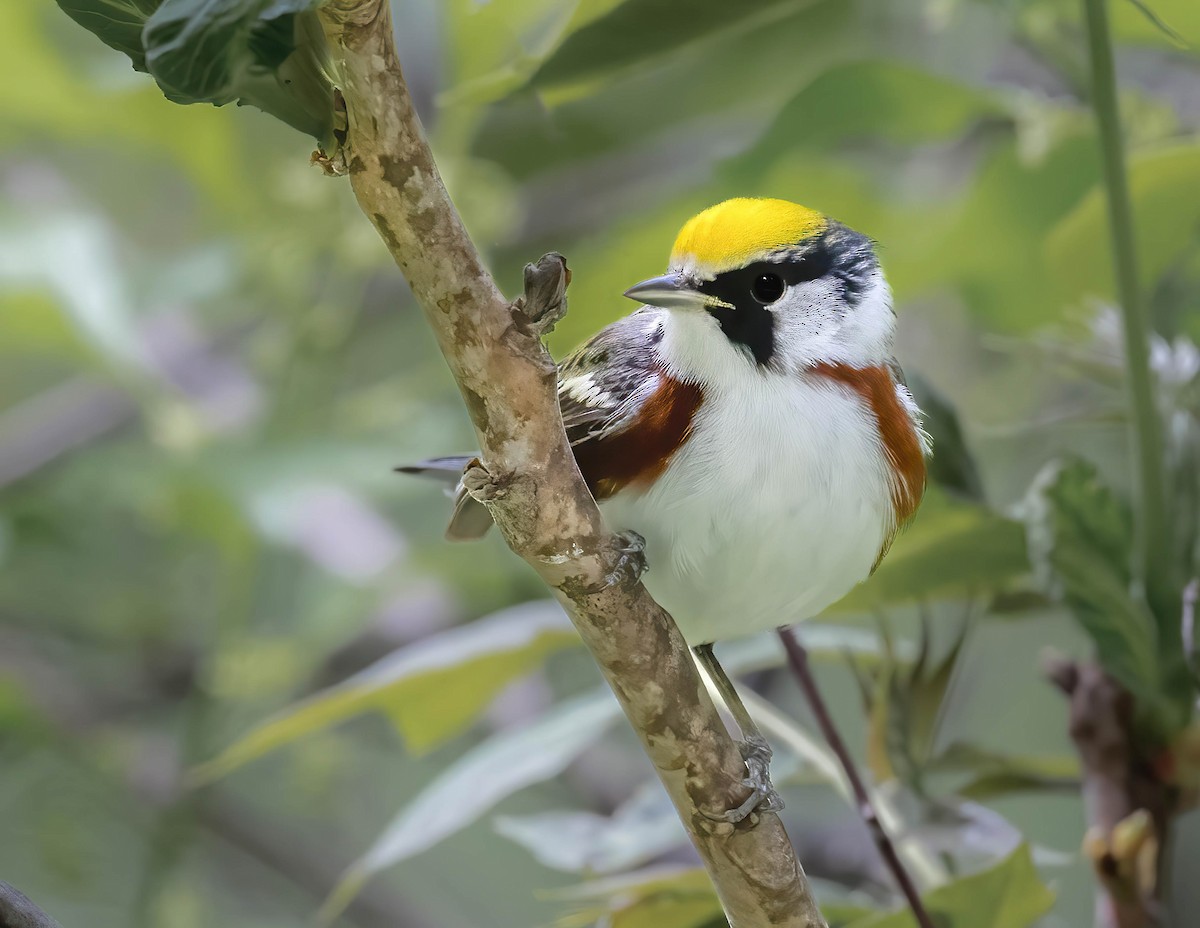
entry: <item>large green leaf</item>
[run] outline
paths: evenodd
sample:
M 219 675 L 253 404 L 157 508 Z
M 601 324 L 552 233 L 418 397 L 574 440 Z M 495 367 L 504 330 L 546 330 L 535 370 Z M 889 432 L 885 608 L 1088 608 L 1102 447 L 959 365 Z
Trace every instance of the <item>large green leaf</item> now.
M 1200 6 L 1192 0 L 1107 0 L 1113 39 L 1120 44 L 1147 45 L 1168 50 L 1174 54 L 1185 53 L 1200 55 Z M 1042 36 L 1063 35 L 1055 30 L 1067 26 L 1074 30 L 1083 29 L 1083 5 L 1073 0 L 1024 0 L 1023 9 L 1026 30 Z
M 749 144 L 803 83 L 850 56 L 863 53 L 878 38 L 877 30 L 863 28 L 855 0 L 817 0 L 777 22 L 746 21 L 747 28 L 720 36 L 720 56 L 711 55 L 709 43 L 694 43 L 653 59 L 653 66 L 630 68 L 584 85 L 546 89 L 536 93 L 523 89 L 488 110 L 471 147 L 476 156 L 498 163 L 515 178 L 526 179 L 558 167 L 585 171 L 599 159 L 628 153 L 631 162 L 618 161 L 610 167 L 627 175 L 623 188 L 630 203 L 641 207 L 647 195 L 655 199 L 676 190 L 685 173 L 664 184 L 643 176 L 647 169 L 667 180 L 666 167 L 697 169 L 718 152 L 734 152 Z M 591 215 L 557 211 L 554 225 L 573 224 L 594 232 L 598 227 Z M 664 261 L 678 224 L 650 255 Z M 567 188 L 572 202 L 579 206 L 581 191 L 574 185 Z M 601 216 L 619 215 L 610 203 Z M 616 231 L 605 229 L 605 241 Z M 572 246 L 573 261 L 579 252 Z
M 1118 0 L 1111 4 L 1113 33 L 1118 39 L 1125 42 L 1164 45 L 1176 51 L 1183 49 L 1200 56 L 1200 5 L 1190 0 Z
M 1143 289 L 1150 291 L 1187 249 L 1194 249 L 1200 226 L 1200 196 L 1181 196 L 1179 191 L 1200 190 L 1200 143 L 1174 145 L 1130 158 L 1129 181 L 1136 227 L 1136 239 L 1140 261 L 1139 268 Z M 1089 297 L 1115 301 L 1105 191 L 1098 184 L 1053 228 L 1045 243 L 1050 265 L 1058 269 L 1057 284 L 1064 299 L 1074 301 Z
M 476 746 L 440 773 L 395 816 L 369 850 L 350 868 L 323 908 L 325 918 L 334 918 L 358 892 L 370 876 L 387 867 L 430 848 L 448 836 L 472 823 L 504 798 L 522 788 L 558 774 L 620 716 L 620 707 L 606 686 L 564 702 L 529 725 L 501 733 Z
M 559 810 L 524 816 L 498 816 L 495 821 L 496 831 L 525 848 L 543 864 L 554 869 L 595 875 L 616 873 L 642 866 L 685 844 L 688 839 L 674 808 L 658 780 L 652 779 L 644 783 L 609 816 L 587 811 Z
M 163 0 L 57 0 L 60 7 L 73 19 L 92 32 L 109 46 L 123 52 L 130 57 L 135 68 L 140 71 L 147 71 L 142 34 L 147 21 L 160 5 Z
M 836 604 L 829 612 L 871 611 L 887 605 L 964 594 L 985 594 L 997 591 L 1028 570 L 1024 535 L 1021 525 L 978 505 L 951 499 L 935 488 L 931 488 L 911 528 L 902 533 L 872 577 Z
M 549 653 L 578 643 L 578 637 L 558 605 L 547 601 L 522 605 L 402 648 L 338 685 L 307 698 L 267 720 L 192 773 L 196 782 L 210 781 L 299 738 L 368 711 L 383 711 L 396 723 L 411 750 L 425 750 L 463 730 L 506 683 L 538 666 Z
M 656 866 L 618 876 L 595 880 L 553 894 L 553 898 L 574 906 L 577 911 L 557 922 L 561 926 L 573 928 L 601 924 L 615 928 L 707 928 L 711 925 L 725 924 L 720 903 L 713 889 L 711 880 L 703 869 Z
M 65 12 L 112 47 L 129 54 L 135 68 L 151 73 L 167 98 L 178 103 L 209 103 L 219 106 L 235 101 L 257 107 L 327 144 L 334 124 L 332 88 L 326 75 L 324 35 L 313 11 L 320 0 L 56 0 Z
M 1027 928 L 1048 911 L 1054 902 L 1054 894 L 1041 880 L 1034 866 L 1028 845 L 1021 845 L 1008 857 L 991 867 L 933 890 L 922 898 L 934 923 L 945 928 Z M 916 928 L 916 922 L 911 910 L 905 909 L 894 913 L 873 915 L 852 923 L 850 928 Z
M 980 503 L 984 501 L 983 482 L 973 455 L 967 445 L 957 411 L 949 398 L 916 371 L 908 371 L 907 383 L 924 416 L 924 427 L 933 440 L 935 452 L 927 462 L 929 480 L 940 487 Z
M 955 794 L 964 798 L 980 801 L 997 796 L 1020 792 L 1062 790 L 1078 792 L 1080 779 L 1079 762 L 1075 755 L 1047 756 L 1014 755 L 990 750 L 970 743 L 955 742 L 930 763 L 930 770 L 968 773 L 970 778 L 954 790 Z
M 799 147 L 819 149 L 838 143 L 871 138 L 907 145 L 957 138 L 970 126 L 986 118 L 1007 117 L 1007 108 L 995 94 L 898 62 L 872 60 L 836 65 L 808 84 L 778 113 L 768 131 L 759 139 L 749 160 L 739 168 L 753 171 L 755 163 L 771 163 L 780 153 Z
M 648 59 L 658 59 L 680 46 L 707 38 L 724 40 L 742 29 L 787 16 L 815 0 L 743 0 L 739 3 L 730 3 L 725 0 L 695 0 L 687 5 L 686 15 L 681 15 L 680 4 L 673 0 L 584 0 L 567 26 L 562 43 L 533 75 L 532 82 L 542 88 L 590 80 Z

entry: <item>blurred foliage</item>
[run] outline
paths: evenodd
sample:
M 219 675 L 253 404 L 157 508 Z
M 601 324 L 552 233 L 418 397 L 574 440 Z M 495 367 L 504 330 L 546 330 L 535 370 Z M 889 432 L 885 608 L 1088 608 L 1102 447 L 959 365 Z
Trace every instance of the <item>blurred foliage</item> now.
M 1022 846 L 1005 859 L 992 867 L 932 891 L 925 899 L 931 916 L 944 924 L 969 924 L 989 928 L 1019 928 L 1030 924 L 1050 909 L 1055 895 L 1039 881 L 1028 847 Z M 917 925 L 910 911 L 886 915 L 872 915 L 851 923 L 850 928 L 907 928 Z
M 328 85 L 307 2 L 59 0 L 118 55 L 44 1 L 9 0 L 0 56 L 17 76 L 0 109 L 0 770 L 0 871 L 69 927 L 303 924 L 322 903 L 348 925 L 617 925 L 717 925 L 715 900 L 610 696 L 537 584 L 495 539 L 461 549 L 441 542 L 446 500 L 389 470 L 400 461 L 469 449 L 473 440 L 456 392 L 387 254 L 342 185 L 309 169 L 304 138 L 253 111 L 172 106 L 130 60 L 177 100 L 253 103 L 322 140 L 330 131 Z M 936 487 L 873 579 L 804 631 L 844 730 L 873 775 L 874 794 L 929 902 L 952 928 L 1084 925 L 1092 909 L 1087 864 L 1078 859 L 1081 803 L 1061 699 L 1038 679 L 1042 647 L 1100 656 L 1176 744 L 1194 695 L 1170 661 L 1183 642 L 1147 616 L 1128 580 L 1126 416 L 1105 215 L 1075 0 L 786 0 L 678 5 L 656 0 L 396 0 L 400 56 L 454 198 L 503 285 L 515 290 L 523 263 L 550 248 L 569 255 L 572 311 L 551 338 L 557 354 L 629 308 L 617 294 L 660 269 L 681 222 L 725 195 L 779 195 L 812 205 L 873 236 L 898 297 L 902 360 L 931 419 Z M 1167 433 L 1181 577 L 1200 572 L 1195 500 L 1200 498 L 1200 6 L 1193 0 L 1113 1 L 1143 286 L 1161 334 L 1153 353 Z M 873 852 L 810 725 L 772 640 L 731 643 L 722 659 L 757 689 L 793 836 L 834 925 L 903 925 Z M 1181 912 L 1197 909 L 1195 815 L 1178 829 L 1173 897 Z

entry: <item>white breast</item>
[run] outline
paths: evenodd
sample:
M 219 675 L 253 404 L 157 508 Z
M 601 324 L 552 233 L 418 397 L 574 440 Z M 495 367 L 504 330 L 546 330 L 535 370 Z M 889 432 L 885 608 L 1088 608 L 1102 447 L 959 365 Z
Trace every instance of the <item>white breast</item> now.
M 695 418 L 693 433 L 649 492 L 635 493 L 627 490 L 604 502 L 601 508 L 611 528 L 636 530 L 646 538 L 649 570 L 643 579 L 650 592 L 673 616 L 690 645 L 753 633 L 816 616 L 870 574 L 891 521 L 889 473 L 874 418 L 850 389 L 820 376 L 765 374 L 748 388 L 744 380 L 735 393 L 709 392 Z

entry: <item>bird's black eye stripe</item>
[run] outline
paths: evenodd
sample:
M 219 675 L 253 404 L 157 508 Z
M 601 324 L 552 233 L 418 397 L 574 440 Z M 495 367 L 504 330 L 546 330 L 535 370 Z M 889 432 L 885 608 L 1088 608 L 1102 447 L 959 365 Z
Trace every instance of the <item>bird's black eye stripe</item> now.
M 743 305 L 750 296 L 759 304 L 768 305 L 777 301 L 783 294 L 787 287 L 824 277 L 831 269 L 830 254 L 822 244 L 799 256 L 775 262 L 756 262 L 745 267 L 718 275 L 713 280 L 704 282 L 699 285 L 700 290 L 734 306 Z M 771 297 L 777 288 L 779 293 Z

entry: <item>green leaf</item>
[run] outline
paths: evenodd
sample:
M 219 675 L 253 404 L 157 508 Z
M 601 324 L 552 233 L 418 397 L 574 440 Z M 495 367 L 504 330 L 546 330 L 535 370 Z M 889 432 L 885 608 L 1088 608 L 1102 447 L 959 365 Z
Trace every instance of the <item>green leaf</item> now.
M 953 491 L 968 499 L 984 503 L 984 493 L 982 479 L 972 454 L 967 446 L 956 409 L 948 398 L 917 372 L 906 372 L 909 388 L 924 414 L 924 427 L 933 439 L 934 455 L 927 461 L 929 480 L 940 487 Z
M 331 922 L 358 892 L 372 874 L 424 851 L 478 819 L 502 799 L 529 785 L 557 775 L 620 716 L 620 706 L 605 687 L 564 702 L 528 726 L 499 733 L 473 748 L 443 771 L 401 810 L 368 851 L 350 868 L 323 907 L 322 917 Z
M 1189 48 L 1189 43 L 1176 29 L 1163 19 L 1156 9 L 1143 0 L 1127 0 L 1131 5 L 1140 12 L 1145 19 L 1161 34 L 1167 38 L 1175 45 L 1181 48 Z
M 756 143 L 752 154 L 736 169 L 750 172 L 774 161 L 781 153 L 799 148 L 820 149 L 864 139 L 882 139 L 902 146 L 956 138 L 972 125 L 984 119 L 1007 116 L 1007 109 L 995 94 L 897 62 L 874 60 L 833 66 L 806 86 L 778 113 L 769 129 Z
M 641 866 L 688 842 L 687 835 L 670 800 L 656 778 L 644 783 L 610 815 L 600 815 L 592 812 L 560 810 L 519 817 L 501 816 L 496 818 L 495 827 L 499 833 L 525 848 L 542 864 L 551 868 L 575 873 L 610 874 Z
M 813 662 L 830 661 L 840 664 L 849 656 L 861 667 L 872 667 L 880 663 L 911 663 L 917 650 L 909 640 L 883 642 L 877 630 L 846 624 L 832 624 L 809 620 L 798 624 L 793 629 Z M 768 668 L 784 666 L 787 662 L 786 653 L 776 635 L 754 635 L 719 644 L 718 652 L 721 663 L 728 673 L 750 673 Z
M 965 594 L 982 594 L 999 590 L 1012 580 L 1028 571 L 1024 535 L 1020 523 L 1005 518 L 978 505 L 952 500 L 932 486 L 912 526 L 898 537 L 891 550 L 871 578 L 836 604 L 829 613 L 871 611 L 887 605 Z
M 621 876 L 592 881 L 553 894 L 553 898 L 576 904 L 580 908 L 577 912 L 558 921 L 559 926 L 588 926 L 599 923 L 616 928 L 705 928 L 712 924 L 723 924 L 721 905 L 713 889 L 711 880 L 702 868 L 647 867 Z
M 320 0 L 58 0 L 61 9 L 112 47 L 127 53 L 136 69 L 150 72 L 168 99 L 178 103 L 209 103 L 219 106 L 235 101 L 259 108 L 328 145 L 333 127 L 333 95 L 327 75 L 325 38 L 313 11 Z
M 1047 591 L 1066 602 L 1095 645 L 1101 664 L 1130 690 L 1144 698 L 1153 698 L 1159 685 L 1154 621 L 1147 607 L 1130 593 L 1132 520 L 1126 508 L 1088 462 L 1074 459 L 1050 463 L 1035 480 L 1024 507 L 1028 532 L 1030 558 Z
M 942 656 L 931 667 L 928 660 L 932 641 L 927 629 L 922 636 L 920 656 L 904 679 L 893 682 L 892 699 L 898 703 L 893 712 L 900 726 L 901 737 L 908 747 L 907 753 L 922 763 L 928 758 L 935 745 L 938 728 L 954 678 L 955 670 L 969 631 L 969 622 L 963 622 L 958 629 L 955 640 Z
M 931 762 L 930 769 L 934 771 L 968 772 L 971 776 L 968 781 L 954 790 L 956 795 L 977 801 L 1018 792 L 1079 789 L 1079 762 L 1075 756 L 1034 756 L 1012 755 L 989 750 L 970 743 L 955 742 Z
M 1113 38 L 1120 44 L 1147 45 L 1176 54 L 1183 52 L 1200 55 L 1200 6 L 1192 0 L 1109 0 L 1108 6 Z M 1082 27 L 1082 4 L 1067 0 L 1024 0 L 1026 23 L 1035 23 L 1039 32 L 1052 22 L 1060 28 L 1067 26 L 1076 31 Z M 1065 31 L 1050 34 L 1070 34 Z
M 1051 909 L 1055 895 L 1041 880 L 1034 866 L 1028 845 L 1023 844 L 1006 858 L 990 868 L 934 889 L 922 898 L 934 923 L 947 928 L 1026 928 Z M 909 909 L 892 913 L 873 915 L 852 923 L 848 928 L 916 928 L 916 920 Z
M 686 15 L 681 15 L 679 3 L 670 0 L 583 0 L 565 30 L 562 42 L 533 75 L 532 83 L 540 89 L 585 82 L 650 59 L 659 60 L 678 47 L 708 38 L 727 39 L 744 29 L 783 17 L 809 4 L 801 0 L 743 0 L 739 3 L 730 3 L 725 0 L 696 0 L 688 5 Z
M 1119 0 L 1111 5 L 1113 33 L 1120 41 L 1153 44 L 1178 50 L 1182 47 L 1194 54 L 1200 54 L 1200 6 L 1191 0 Z
M 799 8 L 785 19 L 766 23 L 748 22 L 746 28 L 721 35 L 719 56 L 706 43 L 693 43 L 671 55 L 654 58 L 652 66 L 628 69 L 582 85 L 533 91 L 525 87 L 485 113 L 471 147 L 477 157 L 498 163 L 515 179 L 527 180 L 554 169 L 582 170 L 620 152 L 647 166 L 688 163 L 700 169 L 716 151 L 710 147 L 719 140 L 721 151 L 739 151 L 751 142 L 798 87 L 849 55 L 862 54 L 878 30 L 864 30 L 855 0 L 821 0 Z M 648 195 L 637 195 L 641 187 L 625 186 L 640 214 L 627 217 L 634 229 L 646 218 L 641 207 L 675 191 L 678 185 L 650 181 L 653 176 L 642 178 Z M 683 214 L 645 254 L 659 271 L 675 233 L 690 213 Z M 554 230 L 556 237 L 563 225 L 588 233 L 598 232 L 596 222 L 578 214 L 556 216 Z M 606 226 L 598 241 L 624 245 L 625 230 Z M 630 266 L 624 265 L 620 288 L 604 288 L 609 306 L 629 284 Z M 694 212 L 721 198 L 708 183 Z M 591 305 L 576 299 L 577 312 Z M 572 287 L 587 279 L 580 272 Z M 582 253 L 572 245 L 572 260 Z M 729 195 L 748 193 L 744 187 Z M 613 217 L 623 211 L 604 211 Z
M 93 33 L 109 46 L 128 55 L 132 60 L 134 68 L 140 71 L 147 71 L 142 35 L 145 24 L 163 0 L 57 0 L 58 4 L 70 17 Z
M 821 904 L 821 911 L 831 928 L 848 928 L 853 923 L 874 914 L 875 910 L 866 906 L 849 903 L 841 903 L 836 902 Z
M 1035 481 L 1024 503 L 1031 559 L 1049 592 L 1066 602 L 1095 645 L 1100 664 L 1134 694 L 1141 721 L 1150 735 L 1166 741 L 1191 718 L 1194 694 L 1180 657 L 1177 636 L 1160 643 L 1160 634 L 1178 634 L 1178 617 L 1168 616 L 1161 629 L 1143 598 L 1133 592 L 1131 565 L 1132 518 L 1126 508 L 1088 462 L 1076 459 L 1049 464 Z
M 578 644 L 578 637 L 557 604 L 545 601 L 522 605 L 426 639 L 396 651 L 342 683 L 303 700 L 266 721 L 193 772 L 192 779 L 199 783 L 210 781 L 301 737 L 368 711 L 385 711 L 398 727 L 411 750 L 422 752 L 462 731 L 506 683 L 540 665 L 549 653 Z
M 91 217 L 58 217 L 33 224 L 27 222 L 0 226 L 0 283 L 42 287 L 56 298 L 61 311 L 75 329 L 79 341 L 93 348 L 97 359 L 133 389 L 157 379 L 139 329 L 130 283 L 115 246 L 112 227 Z
M 1131 157 L 1129 167 L 1129 185 L 1136 225 L 1136 238 L 1142 287 L 1149 291 L 1195 243 L 1200 226 L 1200 197 L 1179 195 L 1181 190 L 1200 190 L 1200 143 L 1176 145 Z M 1057 286 L 1064 301 L 1077 301 L 1088 298 L 1115 301 L 1105 195 L 1102 185 L 1095 185 L 1078 204 L 1056 224 L 1045 242 L 1050 265 L 1058 269 Z

